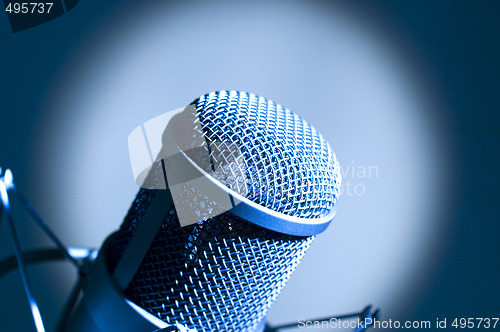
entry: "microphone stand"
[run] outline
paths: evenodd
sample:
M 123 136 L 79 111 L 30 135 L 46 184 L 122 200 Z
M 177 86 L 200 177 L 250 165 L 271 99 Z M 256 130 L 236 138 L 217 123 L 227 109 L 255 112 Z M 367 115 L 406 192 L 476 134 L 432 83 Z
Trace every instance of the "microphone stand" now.
M 359 327 L 353 330 L 356 332 L 360 332 L 364 331 L 373 326 L 374 320 L 379 319 L 380 315 L 380 310 L 378 309 L 372 312 L 372 306 L 370 305 L 366 307 L 359 313 L 346 314 L 342 315 L 316 319 L 311 319 L 307 321 L 324 322 L 328 322 L 333 319 L 338 320 L 344 320 L 348 319 L 357 318 L 360 320 Z M 299 327 L 299 323 L 291 323 L 287 324 L 283 324 L 278 326 L 273 326 L 266 325 L 264 332 L 277 332 L 283 330 Z M 365 322 L 369 319 L 370 323 Z
M 7 216 L 6 217 L 9 230 L 13 243 L 15 255 L 7 258 L 0 262 L 0 277 L 18 266 L 24 288 L 30 307 L 35 326 L 37 332 L 45 332 L 45 326 L 35 297 L 33 294 L 30 280 L 27 271 L 28 264 L 47 261 L 57 259 L 67 259 L 76 267 L 81 275 L 85 273 L 83 266 L 84 264 L 82 258 L 87 258 L 90 254 L 90 250 L 83 249 L 87 256 L 82 257 L 70 252 L 70 248 L 64 246 L 51 230 L 45 222 L 37 213 L 28 201 L 17 191 L 13 182 L 13 176 L 11 170 L 7 169 L 3 177 L 0 178 L 0 197 L 1 201 L 0 218 L 0 222 L 3 215 Z M 52 241 L 56 245 L 56 249 L 45 249 L 23 252 L 21 248 L 12 213 L 9 192 L 13 193 L 36 223 Z

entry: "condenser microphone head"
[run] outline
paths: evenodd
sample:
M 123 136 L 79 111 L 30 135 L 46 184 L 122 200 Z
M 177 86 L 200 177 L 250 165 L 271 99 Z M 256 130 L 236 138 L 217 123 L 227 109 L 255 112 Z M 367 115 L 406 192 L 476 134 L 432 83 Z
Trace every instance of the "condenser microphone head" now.
M 169 324 L 180 324 L 199 331 L 259 331 L 269 309 L 297 266 L 316 234 L 323 230 L 333 217 L 340 188 L 340 167 L 328 143 L 311 125 L 297 115 L 273 101 L 244 92 L 221 91 L 203 95 L 194 101 L 183 118 L 192 119 L 192 130 L 205 141 L 192 140 L 194 146 L 185 146 L 180 150 L 191 151 L 204 148 L 206 153 L 196 154 L 185 153 L 186 158 L 198 165 L 209 164 L 216 175 L 218 160 L 228 160 L 227 149 L 217 149 L 217 142 L 229 143 L 237 147 L 235 161 L 229 170 L 232 176 L 222 178 L 207 175 L 229 194 L 233 208 L 216 215 L 207 213 L 214 206 L 207 206 L 206 193 L 189 183 L 181 184 L 180 201 L 185 197 L 190 211 L 198 218 L 199 222 L 183 227 L 179 226 L 178 205 L 168 207 L 161 216 L 161 224 L 140 264 L 124 287 L 124 292 L 127 298 L 151 314 Z M 168 161 L 151 168 L 119 231 L 109 239 L 107 249 L 108 265 L 112 271 L 117 267 L 150 210 L 159 209 L 155 201 L 162 191 L 154 189 L 156 184 L 164 179 Z M 191 135 L 189 131 L 182 131 L 176 136 Z M 204 160 L 195 160 L 199 155 L 209 157 Z

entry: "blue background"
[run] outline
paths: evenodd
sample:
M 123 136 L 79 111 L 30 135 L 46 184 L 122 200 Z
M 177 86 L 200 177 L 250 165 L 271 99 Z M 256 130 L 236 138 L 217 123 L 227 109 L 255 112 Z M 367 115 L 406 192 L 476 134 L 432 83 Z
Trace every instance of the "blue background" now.
M 498 81 L 500 52 L 500 5 L 492 1 L 428 1 L 408 2 L 386 1 L 332 6 L 322 2 L 311 2 L 310 6 L 334 11 L 339 9 L 384 31 L 390 39 L 399 45 L 399 50 L 411 59 L 418 59 L 419 66 L 424 69 L 434 99 L 444 106 L 435 108 L 446 125 L 444 133 L 448 148 L 453 151 L 448 182 L 453 189 L 453 198 L 446 202 L 441 218 L 449 225 L 440 242 L 437 264 L 432 254 L 428 254 L 429 270 L 424 270 L 412 285 L 405 288 L 405 295 L 397 301 L 400 310 L 391 312 L 387 318 L 416 320 L 463 317 L 498 317 L 500 309 L 500 230 L 498 210 L 500 177 L 498 177 L 500 88 Z M 23 32 L 11 33 L 6 15 L 0 15 L 0 94 L 0 166 L 14 169 L 17 186 L 47 215 L 56 216 L 55 210 L 67 202 L 50 200 L 58 189 L 58 180 L 50 181 L 52 185 L 41 188 L 38 180 L 47 170 L 40 166 L 39 140 L 66 124 L 71 116 L 61 117 L 61 122 L 55 121 L 49 110 L 55 107 L 52 96 L 56 86 L 58 95 L 68 94 L 61 82 L 65 70 L 75 70 L 75 49 L 81 59 L 99 57 L 100 47 L 82 50 L 82 45 L 101 45 L 109 48 L 110 40 L 96 41 L 102 33 L 119 34 L 129 21 L 148 20 L 146 13 L 156 5 L 151 1 L 89 1 L 81 1 L 72 11 L 53 21 Z M 27 304 L 17 275 L 13 273 L 0 281 L 0 330 L 5 331 L 34 331 Z M 45 279 L 58 279 L 52 273 L 37 267 L 32 271 L 42 282 L 34 288 L 41 301 L 42 314 L 55 318 L 68 287 L 61 291 Z M 32 248 L 48 242 L 24 220 L 19 218 L 24 247 Z M 3 224 L 0 234 L 0 251 L 2 258 L 13 252 Z M 46 159 L 57 159 L 60 152 L 54 146 L 47 146 L 43 154 Z M 377 248 L 366 248 L 370 255 L 377 256 Z M 54 318 L 48 318 L 48 327 L 54 326 Z M 184 5 L 172 2 L 172 8 Z M 170 5 L 163 5 L 161 10 L 168 10 Z M 67 269 L 55 264 L 54 269 Z M 371 273 L 360 269 L 359 274 Z M 350 255 L 347 247 L 343 255 Z M 315 60 L 305 58 L 304 63 Z M 112 228 L 120 223 L 116 220 Z

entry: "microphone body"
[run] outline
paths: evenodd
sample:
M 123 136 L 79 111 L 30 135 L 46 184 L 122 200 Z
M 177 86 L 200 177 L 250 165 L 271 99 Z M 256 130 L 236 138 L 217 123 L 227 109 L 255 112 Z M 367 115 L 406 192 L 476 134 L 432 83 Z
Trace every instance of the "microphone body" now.
M 222 179 L 205 175 L 216 183 L 208 191 L 187 180 L 173 191 L 167 185 L 173 181 L 167 175 L 172 165 L 159 153 L 119 230 L 105 241 L 88 275 L 82 279 L 83 296 L 69 321 L 66 330 L 75 332 L 146 331 L 164 330 L 192 331 L 263 332 L 266 314 L 289 279 L 317 233 L 325 229 L 333 217 L 335 204 L 340 190 L 340 167 L 329 145 L 313 127 L 289 110 L 267 99 L 243 92 L 221 91 L 202 96 L 194 101 L 188 111 L 195 135 L 187 134 L 189 144 L 183 150 L 204 148 L 207 157 L 201 161 L 188 152 L 184 154 L 187 161 L 182 168 L 202 168 L 208 164 L 214 172 L 228 156 L 215 148 L 215 142 L 230 142 L 238 147 L 241 153 L 237 157 L 245 168 L 228 168 L 231 175 Z M 219 200 L 208 197 L 222 188 L 228 193 L 231 206 L 220 209 Z M 180 216 L 191 214 L 198 222 L 181 227 Z M 234 190 L 242 182 L 245 186 L 245 198 Z M 156 189 L 161 181 L 166 189 Z M 164 133 L 162 145 L 168 144 Z

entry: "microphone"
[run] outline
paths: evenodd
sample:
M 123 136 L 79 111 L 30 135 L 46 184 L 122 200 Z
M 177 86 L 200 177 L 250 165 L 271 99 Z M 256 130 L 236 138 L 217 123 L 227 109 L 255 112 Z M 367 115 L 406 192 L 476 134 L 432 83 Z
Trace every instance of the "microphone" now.
M 83 294 L 66 327 L 66 331 L 217 331 L 260 332 L 265 329 L 265 317 L 317 234 L 325 230 L 335 214 L 335 205 L 340 192 L 341 178 L 340 166 L 329 144 L 314 127 L 293 112 L 270 100 L 249 93 L 236 91 L 218 91 L 201 96 L 169 120 L 162 137 L 162 145 L 154 163 L 148 167 L 139 191 L 118 231 L 107 238 L 90 270 L 82 279 Z M 171 145 L 178 149 L 172 153 Z

